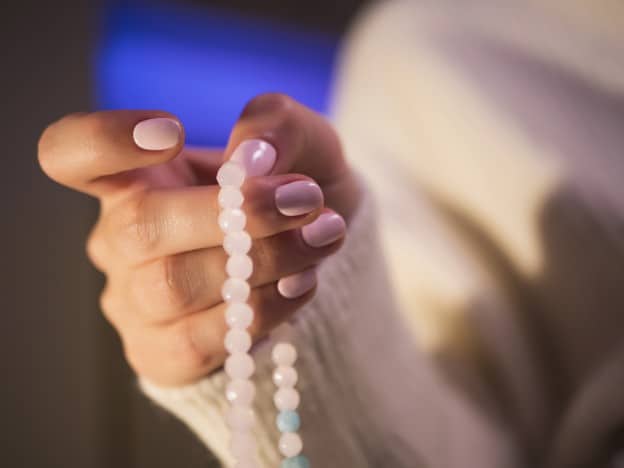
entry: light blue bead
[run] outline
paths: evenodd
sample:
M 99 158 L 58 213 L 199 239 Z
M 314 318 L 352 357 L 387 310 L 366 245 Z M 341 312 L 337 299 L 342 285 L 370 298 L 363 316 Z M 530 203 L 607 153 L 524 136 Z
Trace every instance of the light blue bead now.
M 282 432 L 298 432 L 300 425 L 300 417 L 296 411 L 288 410 L 284 410 L 279 413 L 276 420 L 278 429 Z
M 281 468 L 310 468 L 310 463 L 307 457 L 302 455 L 298 455 L 298 456 L 285 459 L 282 461 Z

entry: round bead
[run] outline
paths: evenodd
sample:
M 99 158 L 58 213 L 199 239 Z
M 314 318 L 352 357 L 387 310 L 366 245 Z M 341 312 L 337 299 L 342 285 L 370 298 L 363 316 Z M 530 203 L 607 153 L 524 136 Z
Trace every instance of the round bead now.
M 274 346 L 272 353 L 272 357 L 274 362 L 277 366 L 293 366 L 297 358 L 297 353 L 295 348 L 292 344 L 288 343 L 279 343 Z
M 253 270 L 253 263 L 251 259 L 248 255 L 234 254 L 228 260 L 226 264 L 226 271 L 229 276 L 233 278 L 239 278 L 244 280 L 248 279 L 251 275 Z
M 225 209 L 232 208 L 240 208 L 244 200 L 244 197 L 242 193 L 238 188 L 231 186 L 227 186 L 220 189 L 218 196 L 218 200 L 220 207 Z
M 218 219 L 218 223 L 221 229 L 224 233 L 237 232 L 243 230 L 246 224 L 246 216 L 242 210 L 238 208 L 229 208 L 222 211 L 219 215 Z
M 301 424 L 299 415 L 296 411 L 288 410 L 280 411 L 277 416 L 276 421 L 277 426 L 280 432 L 297 432 L 299 429 Z
M 218 184 L 222 187 L 228 186 L 239 187 L 243 184 L 246 175 L 244 167 L 240 164 L 232 161 L 228 161 L 222 165 L 218 171 L 217 176 L 217 180 Z
M 303 455 L 298 455 L 298 456 L 287 458 L 283 460 L 281 464 L 281 468 L 310 468 L 310 463 L 307 457 Z
M 248 253 L 250 249 L 252 244 L 252 240 L 249 234 L 245 231 L 239 231 L 237 232 L 231 232 L 226 234 L 224 238 L 223 245 L 226 252 L 230 255 L 240 254 L 243 255 Z
M 248 379 L 253 373 L 255 369 L 255 365 L 253 360 L 250 355 L 242 353 L 237 353 L 229 356 L 225 362 L 225 373 L 232 379 Z
M 279 366 L 274 370 L 273 375 L 273 380 L 276 386 L 281 387 L 293 387 L 296 383 L 298 379 L 298 374 L 295 368 L 287 366 Z
M 249 407 L 237 406 L 233 406 L 228 409 L 226 416 L 226 421 L 229 427 L 234 431 L 245 431 L 249 430 L 254 426 L 255 420 L 254 411 Z
M 279 442 L 279 449 L 282 454 L 286 457 L 294 457 L 299 455 L 303 447 L 302 441 L 300 436 L 296 433 L 285 433 L 281 435 Z
M 252 340 L 250 335 L 247 331 L 237 328 L 233 327 L 233 329 L 229 330 L 226 335 L 224 340 L 224 344 L 226 349 L 230 354 L 238 353 L 244 353 L 248 352 L 252 344 Z
M 274 401 L 275 405 L 280 411 L 289 410 L 295 410 L 298 406 L 300 402 L 300 396 L 297 390 L 293 388 L 281 388 L 277 390 L 274 396 Z
M 241 460 L 248 459 L 256 452 L 256 441 L 253 435 L 250 431 L 236 431 L 231 433 L 230 446 L 230 451 L 234 458 Z
M 225 398 L 233 405 L 250 406 L 256 394 L 256 387 L 251 380 L 235 379 L 237 380 L 230 380 L 225 390 Z
M 255 386 L 252 381 L 243 379 L 236 379 L 229 382 L 226 388 L 226 399 L 233 405 L 250 406 L 255 396 L 256 391 Z
M 250 326 L 253 321 L 253 310 L 247 303 L 236 302 L 228 305 L 225 315 L 226 322 L 230 328 L 245 329 Z
M 228 278 L 224 283 L 222 289 L 222 298 L 227 302 L 244 302 L 248 299 L 250 291 L 250 287 L 247 281 L 243 280 L 239 278 Z

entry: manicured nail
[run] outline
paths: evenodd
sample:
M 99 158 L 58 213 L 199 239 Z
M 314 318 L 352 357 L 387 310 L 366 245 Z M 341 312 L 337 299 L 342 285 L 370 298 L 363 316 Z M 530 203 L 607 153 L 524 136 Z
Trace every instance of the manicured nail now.
M 137 146 L 146 150 L 163 150 L 171 148 L 177 145 L 180 139 L 182 130 L 180 124 L 175 120 L 168 118 L 155 118 L 142 121 L 135 125 L 133 132 L 133 138 Z
M 346 229 L 346 224 L 344 220 L 339 214 L 332 212 L 328 212 L 320 215 L 316 220 L 302 228 L 302 237 L 307 244 L 313 247 L 321 247 L 330 244 L 344 236 Z
M 274 147 L 266 141 L 257 139 L 244 140 L 232 153 L 231 159 L 240 163 L 245 167 L 247 176 L 255 176 L 266 175 L 270 172 L 274 165 L 276 160 L 276 151 Z
M 309 181 L 296 181 L 277 188 L 275 194 L 275 201 L 278 209 L 284 216 L 296 216 L 306 214 L 322 207 L 324 199 L 323 194 L 320 188 L 316 183 Z
M 277 289 L 282 296 L 288 299 L 293 299 L 301 296 L 312 289 L 316 285 L 317 281 L 315 268 L 312 268 L 280 279 L 277 284 Z

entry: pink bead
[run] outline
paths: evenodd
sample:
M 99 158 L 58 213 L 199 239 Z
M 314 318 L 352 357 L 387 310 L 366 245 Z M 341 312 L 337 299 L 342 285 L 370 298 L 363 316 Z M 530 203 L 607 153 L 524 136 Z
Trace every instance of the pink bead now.
M 228 186 L 239 187 L 244 183 L 245 177 L 245 170 L 242 165 L 232 161 L 228 161 L 221 166 L 217 174 L 217 180 L 218 184 L 222 187 Z
M 245 329 L 250 326 L 253 321 L 253 310 L 248 304 L 236 302 L 228 305 L 225 315 L 226 322 L 230 328 Z
M 243 255 L 248 253 L 250 249 L 252 244 L 252 240 L 249 234 L 245 231 L 238 231 L 236 232 L 231 232 L 226 234 L 224 238 L 223 245 L 225 251 L 230 255 L 239 254 Z
M 218 223 L 221 229 L 225 233 L 236 232 L 241 231 L 245 228 L 246 222 L 246 215 L 241 209 L 237 208 L 229 208 L 222 211 L 219 215 L 218 219 Z
M 255 369 L 255 365 L 253 359 L 248 354 L 240 353 L 229 355 L 225 362 L 225 373 L 232 379 L 247 379 L 252 376 Z
M 225 302 L 244 302 L 248 299 L 250 292 L 250 287 L 248 283 L 244 280 L 237 278 L 228 278 L 224 283 L 222 289 L 222 296 Z
M 251 275 L 253 270 L 253 263 L 250 257 L 246 255 L 234 254 L 228 260 L 226 266 L 226 271 L 229 276 L 233 278 L 239 278 L 244 280 L 248 279 Z
M 272 353 L 272 357 L 275 364 L 279 366 L 293 366 L 297 358 L 297 353 L 295 348 L 292 344 L 286 343 L 277 343 L 273 349 Z
M 255 396 L 256 391 L 255 386 L 252 381 L 243 379 L 236 379 L 229 382 L 226 388 L 226 398 L 232 405 L 250 406 Z
M 250 431 L 236 431 L 231 433 L 230 446 L 230 450 L 234 458 L 238 460 L 243 460 L 252 458 L 256 451 L 256 441 L 253 435 Z
M 226 417 L 226 422 L 231 429 L 237 431 L 245 431 L 250 429 L 254 426 L 255 420 L 255 416 L 253 410 L 249 407 L 237 406 L 233 406 L 228 409 Z
M 294 387 L 298 379 L 298 375 L 296 370 L 292 367 L 284 366 L 278 366 L 273 373 L 273 380 L 276 386 L 281 387 Z
M 303 444 L 301 438 L 297 433 L 285 433 L 280 437 L 279 444 L 279 449 L 282 454 L 283 455 L 288 458 L 297 456 L 302 452 Z
M 300 401 L 300 397 L 298 392 L 293 388 L 283 387 L 278 389 L 274 396 L 274 401 L 275 405 L 280 411 L 287 410 L 295 410 L 299 405 Z
M 224 342 L 225 347 L 227 351 L 231 354 L 238 352 L 245 353 L 251 348 L 252 343 L 252 339 L 249 333 L 244 330 L 237 328 L 233 328 L 228 331 L 225 337 Z M 245 326 L 240 328 L 246 328 Z
M 221 208 L 240 208 L 244 200 L 244 197 L 242 193 L 238 188 L 231 186 L 227 186 L 220 189 L 218 196 L 218 201 Z

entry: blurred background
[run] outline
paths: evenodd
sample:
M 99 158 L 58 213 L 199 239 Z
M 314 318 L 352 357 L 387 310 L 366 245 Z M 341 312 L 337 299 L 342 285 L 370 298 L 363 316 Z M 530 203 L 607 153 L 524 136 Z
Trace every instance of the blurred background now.
M 5 145 L 0 204 L 4 228 L 4 243 L 1 300 L 3 316 L 0 365 L 2 369 L 2 466 L 37 468 L 162 467 L 218 467 L 202 445 L 177 421 L 142 398 L 123 359 L 116 335 L 98 312 L 98 296 L 104 279 L 87 263 L 83 244 L 97 213 L 97 202 L 53 184 L 38 170 L 35 142 L 46 125 L 67 113 L 100 108 L 164 108 L 179 115 L 186 124 L 190 144 L 222 144 L 243 103 L 259 92 L 281 90 L 319 111 L 325 111 L 331 90 L 332 68 L 342 35 L 364 0 L 297 2 L 290 0 L 223 0 L 150 2 L 74 1 L 37 2 L 25 0 L 6 5 L 0 19 L 2 103 L 1 132 Z

